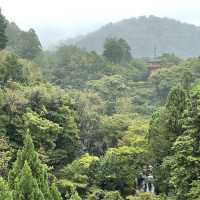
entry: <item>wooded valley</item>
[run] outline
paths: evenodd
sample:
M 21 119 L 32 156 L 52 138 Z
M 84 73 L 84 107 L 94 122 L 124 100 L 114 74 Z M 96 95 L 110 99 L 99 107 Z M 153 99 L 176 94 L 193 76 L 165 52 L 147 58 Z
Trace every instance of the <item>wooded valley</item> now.
M 128 200 L 199 200 L 200 192 L 200 57 L 194 57 L 183 60 L 170 52 L 151 58 L 135 58 L 131 51 L 131 47 L 125 39 L 113 37 L 106 39 L 102 48 L 104 52 L 87 51 L 79 47 L 62 43 L 52 50 L 44 50 L 36 33 L 33 29 L 24 32 L 14 23 L 9 22 L 1 13 L 0 18 L 0 178 L 0 200 Z M 151 74 L 150 66 L 159 61 L 159 67 Z

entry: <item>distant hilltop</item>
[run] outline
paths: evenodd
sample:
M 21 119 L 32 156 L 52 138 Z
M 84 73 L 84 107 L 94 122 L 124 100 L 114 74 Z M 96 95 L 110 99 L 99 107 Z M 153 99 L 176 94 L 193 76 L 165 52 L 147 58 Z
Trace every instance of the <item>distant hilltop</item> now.
M 144 17 L 132 18 L 128 19 L 115 23 L 111 23 L 104 26 L 98 30 L 90 33 L 84 36 L 79 37 L 71 39 L 66 41 L 66 44 L 72 44 L 85 49 L 89 51 L 96 51 L 101 54 L 105 40 L 105 39 L 113 37 L 126 39 L 132 49 L 132 55 L 135 57 L 154 57 L 154 50 L 156 47 L 157 54 L 158 56 L 164 53 L 173 53 L 182 58 L 194 57 L 195 56 L 200 56 L 200 27 L 193 25 L 185 23 L 180 22 L 176 20 L 167 18 L 160 18 L 155 16 Z

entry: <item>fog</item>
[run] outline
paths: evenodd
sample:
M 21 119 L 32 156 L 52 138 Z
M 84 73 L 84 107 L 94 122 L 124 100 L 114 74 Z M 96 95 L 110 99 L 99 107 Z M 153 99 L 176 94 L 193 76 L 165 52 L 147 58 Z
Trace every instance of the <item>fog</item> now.
M 148 15 L 155 15 L 161 17 L 167 17 L 176 19 L 185 22 L 200 25 L 200 1 L 196 0 L 169 0 L 167 1 L 159 0 L 95 0 L 21 0 L 0 0 L 0 6 L 4 15 L 11 21 L 16 22 L 18 26 L 24 30 L 31 28 L 34 28 L 39 36 L 44 47 L 54 44 L 59 40 L 63 40 L 90 32 L 110 22 L 115 22 L 127 18 Z

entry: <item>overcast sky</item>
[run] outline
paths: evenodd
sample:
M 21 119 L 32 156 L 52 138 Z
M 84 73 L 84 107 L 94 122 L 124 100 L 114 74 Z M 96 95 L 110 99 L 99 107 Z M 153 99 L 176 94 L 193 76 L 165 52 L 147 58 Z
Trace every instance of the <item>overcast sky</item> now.
M 115 22 L 127 18 L 148 15 L 154 15 L 162 17 L 167 17 L 174 18 L 181 21 L 191 23 L 196 25 L 200 25 L 200 0 L 0 0 L 0 6 L 4 15 L 11 21 L 16 22 L 18 26 L 24 30 L 31 28 L 34 28 L 38 34 L 44 45 L 52 43 L 58 40 L 65 39 L 90 32 L 109 22 Z

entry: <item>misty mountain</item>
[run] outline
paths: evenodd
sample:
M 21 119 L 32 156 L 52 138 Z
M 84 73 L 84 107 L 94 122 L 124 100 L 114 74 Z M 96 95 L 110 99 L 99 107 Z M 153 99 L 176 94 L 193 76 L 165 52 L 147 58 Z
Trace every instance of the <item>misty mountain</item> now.
M 132 53 L 134 57 L 152 57 L 156 51 L 157 55 L 161 55 L 163 53 L 174 53 L 180 57 L 186 58 L 200 55 L 200 27 L 193 25 L 185 23 L 180 22 L 173 19 L 165 18 L 161 18 L 153 16 L 145 17 L 147 16 L 141 16 L 143 17 L 127 19 L 116 23 L 110 23 L 104 26 L 98 30 L 81 37 L 75 38 L 66 41 L 67 44 L 73 44 L 77 46 L 85 49 L 89 51 L 96 51 L 100 53 L 102 52 L 104 42 L 106 38 L 114 37 L 119 38 L 123 38 L 128 42 L 132 49 Z

